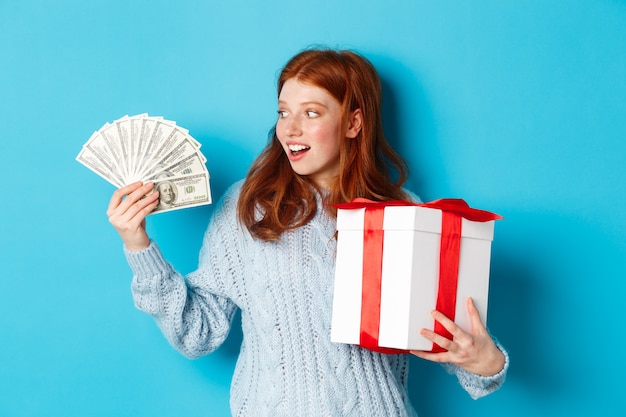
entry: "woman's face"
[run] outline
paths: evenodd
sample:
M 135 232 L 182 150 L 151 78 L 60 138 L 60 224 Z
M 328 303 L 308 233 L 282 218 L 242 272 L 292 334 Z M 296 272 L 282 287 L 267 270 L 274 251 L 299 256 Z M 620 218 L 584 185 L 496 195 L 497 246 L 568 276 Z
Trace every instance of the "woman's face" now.
M 279 95 L 278 108 L 278 120 L 276 124 L 276 134 L 290 162 L 292 168 L 298 175 L 307 176 L 322 188 L 328 188 L 331 179 L 338 175 L 340 141 L 352 135 L 342 127 L 343 111 L 341 104 L 324 89 L 310 84 L 304 83 L 292 78 L 285 82 Z

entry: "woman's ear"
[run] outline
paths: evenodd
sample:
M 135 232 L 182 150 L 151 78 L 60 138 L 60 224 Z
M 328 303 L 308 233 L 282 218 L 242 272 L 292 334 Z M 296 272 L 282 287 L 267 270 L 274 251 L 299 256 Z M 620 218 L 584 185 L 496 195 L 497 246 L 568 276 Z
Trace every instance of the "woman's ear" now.
M 356 138 L 360 132 L 362 127 L 362 114 L 361 109 L 356 109 L 350 113 L 348 120 L 347 129 L 345 134 L 346 138 Z

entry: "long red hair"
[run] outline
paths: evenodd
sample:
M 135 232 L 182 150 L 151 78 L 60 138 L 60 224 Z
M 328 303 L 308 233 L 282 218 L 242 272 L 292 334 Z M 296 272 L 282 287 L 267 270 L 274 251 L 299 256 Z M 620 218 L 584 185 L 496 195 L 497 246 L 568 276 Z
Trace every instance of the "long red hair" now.
M 339 174 L 325 195 L 324 203 L 343 203 L 358 197 L 381 201 L 410 198 L 402 188 L 408 174 L 407 164 L 391 147 L 384 136 L 381 115 L 382 89 L 377 71 L 367 59 L 351 51 L 338 51 L 327 49 L 312 49 L 301 52 L 292 58 L 282 70 L 277 83 L 278 96 L 285 82 L 292 78 L 324 89 L 342 104 L 345 124 L 350 113 L 359 108 L 362 114 L 362 126 L 357 138 L 341 141 L 340 148 Z M 320 191 L 312 180 L 294 173 L 273 128 L 268 143 L 252 165 L 243 184 L 237 207 L 239 219 L 255 237 L 267 241 L 277 241 L 284 231 L 297 228 L 309 222 L 317 211 L 317 195 Z M 335 216 L 336 211 L 327 205 L 323 207 Z M 395 170 L 395 180 L 391 175 Z

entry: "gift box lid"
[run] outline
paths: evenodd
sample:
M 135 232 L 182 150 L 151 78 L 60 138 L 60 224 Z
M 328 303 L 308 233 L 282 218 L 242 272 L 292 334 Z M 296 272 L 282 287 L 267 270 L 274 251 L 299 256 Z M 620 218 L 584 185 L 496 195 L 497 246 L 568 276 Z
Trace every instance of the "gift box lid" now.
M 441 233 L 442 211 L 438 209 L 416 206 L 391 206 L 385 208 L 385 212 L 383 230 L 388 231 L 399 231 L 403 230 L 418 231 L 430 233 Z M 462 236 L 465 238 L 470 238 L 486 240 L 493 240 L 494 226 L 494 221 L 478 222 L 468 220 L 462 217 Z
M 346 230 L 345 231 L 351 230 L 358 231 L 362 231 L 364 227 L 365 208 L 347 209 L 341 209 L 341 208 L 337 210 L 337 216 L 336 227 L 338 231 Z
M 429 233 L 441 234 L 442 210 L 419 206 L 408 205 L 406 206 L 385 206 L 383 230 L 388 231 L 417 231 Z M 364 228 L 365 208 L 343 209 L 339 208 L 337 214 L 337 231 L 362 231 Z M 466 238 L 472 238 L 486 240 L 493 240 L 494 228 L 494 220 L 483 222 L 472 221 L 462 218 L 462 236 Z

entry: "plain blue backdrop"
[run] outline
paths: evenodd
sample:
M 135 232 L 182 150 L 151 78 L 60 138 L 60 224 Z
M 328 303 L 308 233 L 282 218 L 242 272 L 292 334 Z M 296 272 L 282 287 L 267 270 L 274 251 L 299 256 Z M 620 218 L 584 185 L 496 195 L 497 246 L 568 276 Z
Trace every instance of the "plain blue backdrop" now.
M 113 187 L 73 160 L 93 130 L 124 115 L 147 112 L 174 120 L 202 142 L 216 200 L 233 181 L 243 177 L 275 120 L 275 82 L 278 69 L 295 53 L 313 43 L 358 50 L 372 60 L 383 78 L 385 129 L 392 143 L 409 161 L 412 172 L 408 186 L 426 200 L 453 196 L 506 217 L 496 225 L 492 264 L 489 328 L 511 352 L 511 370 L 502 391 L 474 402 L 440 366 L 412 359 L 410 395 L 421 417 L 472 416 L 553 416 L 624 415 L 624 295 L 626 288 L 626 167 L 626 2 L 615 0 L 428 1 L 424 0 L 278 1 L 122 0 L 0 0 L 0 148 L 4 202 L 0 207 L 0 417 L 45 416 L 228 416 L 228 389 L 242 334 L 236 330 L 222 348 L 206 358 L 188 361 L 169 346 L 150 318 L 134 309 L 129 288 L 132 275 L 123 257 L 121 242 L 104 215 Z M 152 216 L 148 228 L 171 262 L 183 273 L 192 271 L 212 206 Z

